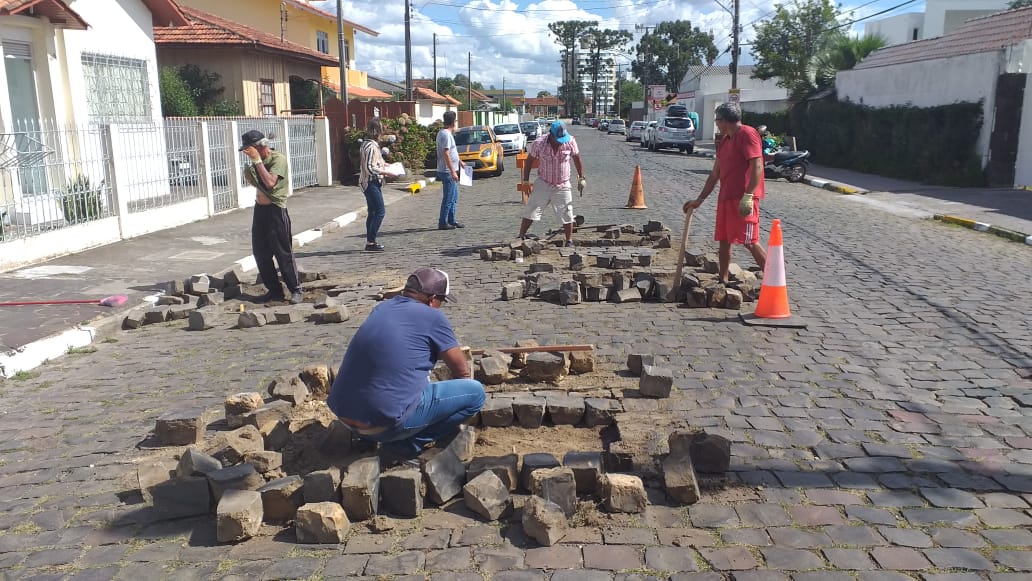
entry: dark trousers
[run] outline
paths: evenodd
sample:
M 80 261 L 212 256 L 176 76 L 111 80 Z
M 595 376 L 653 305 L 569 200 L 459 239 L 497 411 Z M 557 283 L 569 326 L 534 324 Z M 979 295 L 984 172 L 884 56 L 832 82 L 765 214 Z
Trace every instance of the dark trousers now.
M 300 283 L 292 250 L 291 223 L 288 211 L 275 205 L 256 205 L 254 208 L 252 230 L 252 250 L 263 283 L 272 294 L 276 295 L 283 294 L 276 268 L 277 263 L 284 281 L 291 293 L 300 290 Z
M 385 216 L 385 204 L 380 183 L 371 179 L 364 192 L 367 203 L 367 208 L 366 231 L 367 243 L 371 244 L 376 242 L 377 236 Z

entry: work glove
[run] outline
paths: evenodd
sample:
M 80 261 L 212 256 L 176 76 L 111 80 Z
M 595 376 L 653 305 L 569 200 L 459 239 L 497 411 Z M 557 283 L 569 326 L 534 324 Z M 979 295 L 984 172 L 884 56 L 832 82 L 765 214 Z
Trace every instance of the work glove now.
M 580 196 L 583 196 L 584 190 L 586 186 L 586 180 L 584 177 L 580 177 L 579 181 L 578 182 L 578 189 Z
M 257 151 L 255 147 L 248 147 L 243 150 L 244 154 L 250 159 L 252 163 L 256 164 L 262 161 L 260 156 Z
M 743 195 L 738 208 L 740 216 L 747 217 L 753 213 L 753 207 L 754 195 L 747 193 Z

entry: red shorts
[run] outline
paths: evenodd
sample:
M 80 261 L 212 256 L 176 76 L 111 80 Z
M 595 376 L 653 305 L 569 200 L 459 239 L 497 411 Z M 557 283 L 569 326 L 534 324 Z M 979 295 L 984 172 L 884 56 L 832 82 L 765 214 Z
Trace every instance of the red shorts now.
M 714 240 L 728 242 L 732 244 L 754 244 L 759 243 L 759 200 L 754 198 L 752 214 L 745 217 L 740 216 L 738 209 L 740 198 L 736 199 L 718 200 Z

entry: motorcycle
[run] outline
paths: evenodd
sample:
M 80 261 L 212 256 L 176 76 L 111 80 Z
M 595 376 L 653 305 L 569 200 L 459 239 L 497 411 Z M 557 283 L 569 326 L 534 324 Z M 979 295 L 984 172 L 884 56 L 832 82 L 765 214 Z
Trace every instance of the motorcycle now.
M 783 149 L 769 153 L 764 156 L 764 177 L 768 179 L 784 178 L 788 181 L 794 183 L 802 181 L 806 175 L 810 155 L 809 151 L 792 151 Z

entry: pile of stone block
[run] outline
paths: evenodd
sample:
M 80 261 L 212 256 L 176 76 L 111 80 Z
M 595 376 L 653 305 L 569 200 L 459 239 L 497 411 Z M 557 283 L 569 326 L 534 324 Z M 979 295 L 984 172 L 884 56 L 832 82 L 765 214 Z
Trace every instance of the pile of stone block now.
M 723 436 L 702 432 L 674 432 L 668 436 L 669 453 L 662 461 L 663 483 L 669 499 L 684 504 L 694 504 L 702 497 L 696 473 L 724 474 L 730 467 L 731 442 Z
M 506 393 L 490 395 L 472 424 L 492 428 L 503 428 L 513 426 L 524 428 L 537 428 L 543 425 L 587 427 L 611 426 L 615 420 L 615 415 L 623 410 L 619 401 L 607 398 L 583 397 L 574 393 L 559 391 L 541 391 L 541 392 L 510 394 Z
M 476 379 L 487 385 L 499 385 L 511 380 L 519 378 L 533 382 L 559 385 L 565 377 L 571 374 L 577 375 L 592 372 L 595 368 L 595 351 L 545 352 L 510 354 L 495 350 L 487 350 L 478 357 L 468 356 L 469 365 Z M 436 382 L 451 379 L 451 372 L 443 362 L 439 362 L 432 371 L 432 377 Z M 534 340 L 517 340 L 514 347 L 537 347 L 538 343 Z
M 188 330 L 203 331 L 221 327 L 251 328 L 262 327 L 269 324 L 290 324 L 302 321 L 306 314 L 301 308 L 293 305 L 249 310 L 241 303 L 236 310 L 227 309 L 224 303 L 242 296 L 243 274 L 238 266 L 221 275 L 195 274 L 184 280 L 171 280 L 162 285 L 164 293 L 158 297 L 154 307 L 143 312 L 133 312 L 123 317 L 122 326 L 124 330 L 136 329 L 146 325 L 186 319 Z M 311 319 L 321 323 L 339 323 L 350 319 L 350 314 L 343 302 L 326 292 L 316 292 Z M 300 272 L 299 276 L 303 284 L 326 279 L 324 273 Z

